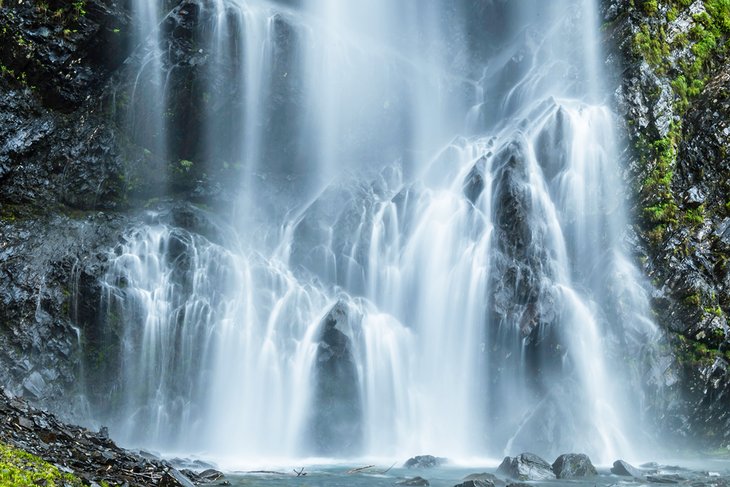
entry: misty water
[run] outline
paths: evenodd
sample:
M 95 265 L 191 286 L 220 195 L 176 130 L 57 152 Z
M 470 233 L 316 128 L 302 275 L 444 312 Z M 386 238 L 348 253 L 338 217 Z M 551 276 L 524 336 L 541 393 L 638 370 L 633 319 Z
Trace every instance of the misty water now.
M 619 458 L 651 459 L 656 449 L 651 422 L 643 416 L 644 384 L 651 369 L 658 334 L 648 306 L 648 288 L 624 248 L 627 226 L 619 140 L 610 101 L 596 0 L 455 1 L 390 0 L 208 0 L 197 15 L 204 98 L 198 144 L 200 158 L 241 167 L 235 203 L 198 211 L 206 232 L 181 228 L 167 211 L 149 211 L 148 224 L 130 230 L 113 253 L 100 298 L 120 366 L 117 388 L 91 410 L 120 443 L 170 454 L 201 456 L 233 470 L 243 465 L 300 464 L 299 459 L 315 457 L 399 461 L 423 452 L 464 461 L 532 451 L 552 460 L 561 452 L 582 452 L 603 465 Z M 159 26 L 167 12 L 136 0 L 138 59 L 127 122 L 150 152 L 165 158 L 176 130 L 165 118 L 172 67 L 166 65 Z M 391 485 L 398 470 L 385 477 L 354 476 L 351 485 Z M 466 472 L 447 470 L 432 474 L 432 485 L 448 485 Z M 316 485 L 338 485 L 327 468 L 316 476 Z

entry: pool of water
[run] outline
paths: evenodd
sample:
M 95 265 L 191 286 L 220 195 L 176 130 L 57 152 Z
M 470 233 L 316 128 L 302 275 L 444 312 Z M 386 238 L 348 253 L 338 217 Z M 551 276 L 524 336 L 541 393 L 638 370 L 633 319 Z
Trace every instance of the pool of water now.
M 296 476 L 295 471 L 302 471 L 300 466 L 268 472 L 233 472 L 226 474 L 225 479 L 233 486 L 247 486 L 252 487 L 263 486 L 332 487 L 349 486 L 392 487 L 400 481 L 418 476 L 428 479 L 430 487 L 452 487 L 462 482 L 465 477 L 471 474 L 486 472 L 496 475 L 496 467 L 483 468 L 465 467 L 444 467 L 429 469 L 408 469 L 400 467 L 377 466 L 353 473 L 352 469 L 363 466 L 325 465 L 303 466 L 305 475 Z M 575 480 L 530 481 L 529 485 L 546 486 L 600 487 L 605 486 L 677 485 L 697 487 L 730 487 L 730 460 L 714 461 L 694 460 L 681 467 L 660 467 L 657 476 L 664 476 L 665 482 L 673 475 L 680 477 L 673 484 L 660 482 L 612 475 L 608 467 L 598 468 L 599 475 L 591 478 Z M 517 481 L 505 479 L 505 485 Z

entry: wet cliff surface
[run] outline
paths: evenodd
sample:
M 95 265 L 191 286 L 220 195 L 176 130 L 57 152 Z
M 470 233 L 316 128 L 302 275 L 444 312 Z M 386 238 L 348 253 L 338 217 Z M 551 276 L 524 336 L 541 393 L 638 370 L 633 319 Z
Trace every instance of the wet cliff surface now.
M 730 127 L 730 72 L 727 61 L 730 7 L 727 2 L 707 1 L 606 1 L 603 6 L 605 32 L 610 62 L 615 65 L 620 78 L 613 80 L 617 113 L 623 117 L 626 146 L 626 180 L 632 185 L 634 222 L 632 242 L 645 272 L 654 287 L 653 304 L 657 323 L 666 331 L 670 347 L 650 381 L 661 399 L 656 403 L 657 425 L 667 433 L 684 435 L 706 445 L 727 445 L 730 433 L 730 335 L 726 318 L 730 303 L 730 270 L 727 265 L 730 221 Z
M 195 83 L 206 56 L 195 48 L 195 28 L 205 11 L 195 0 L 172 5 L 163 30 L 168 40 L 164 63 L 176 67 L 172 82 L 176 87 L 169 123 L 190 137 L 170 141 L 174 150 L 162 157 L 128 131 L 120 114 L 130 93 L 128 70 L 143 56 L 142 47 L 131 45 L 128 5 L 110 0 L 80 2 L 3 2 L 0 12 L 0 208 L 0 380 L 9 389 L 75 419 L 83 418 L 83 404 L 59 398 L 72 398 L 82 379 L 97 383 L 100 391 L 112 390 L 103 375 L 113 364 L 93 338 L 99 335 L 100 278 L 105 274 L 109 254 L 127 229 L 151 217 L 146 210 L 154 210 L 177 225 L 198 231 L 200 227 L 193 204 L 226 205 L 233 168 L 201 159 L 200 150 L 193 142 L 201 103 Z M 730 309 L 730 187 L 730 69 L 724 59 L 728 15 L 724 2 L 605 0 L 603 8 L 608 63 L 615 65 L 616 112 L 624 118 L 626 179 L 633 189 L 634 226 L 629 233 L 634 252 L 655 288 L 653 303 L 658 323 L 669 338 L 652 376 L 644 378 L 656 399 L 646 407 L 661 428 L 711 447 L 728 446 L 730 431 L 730 335 L 725 315 Z M 78 341 L 79 329 L 90 343 Z M 84 370 L 83 364 L 95 364 L 96 370 Z

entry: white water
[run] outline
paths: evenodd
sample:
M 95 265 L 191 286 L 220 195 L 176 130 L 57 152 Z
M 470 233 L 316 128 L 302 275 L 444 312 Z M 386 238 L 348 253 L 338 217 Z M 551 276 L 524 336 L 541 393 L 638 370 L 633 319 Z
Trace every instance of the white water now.
M 477 3 L 316 0 L 299 7 L 261 1 L 217 0 L 206 3 L 211 21 L 205 26 L 208 78 L 243 90 L 242 103 L 220 120 L 227 98 L 212 99 L 205 138 L 212 157 L 236 157 L 244 167 L 240 195 L 230 227 L 209 239 L 178 228 L 164 215 L 155 215 L 156 223 L 131 231 L 112 259 L 102 302 L 119 351 L 121 378 L 101 415 L 122 442 L 164 450 L 254 460 L 324 455 L 404 458 L 421 452 L 461 459 L 533 451 L 547 456 L 568 451 L 586 452 L 599 462 L 632 456 L 645 442 L 640 420 L 639 359 L 654 333 L 641 280 L 621 246 L 626 225 L 612 115 L 603 102 L 595 4 L 588 0 L 485 2 L 477 23 Z M 326 362 L 332 348 L 321 343 L 329 316 L 347 343 L 337 362 Z

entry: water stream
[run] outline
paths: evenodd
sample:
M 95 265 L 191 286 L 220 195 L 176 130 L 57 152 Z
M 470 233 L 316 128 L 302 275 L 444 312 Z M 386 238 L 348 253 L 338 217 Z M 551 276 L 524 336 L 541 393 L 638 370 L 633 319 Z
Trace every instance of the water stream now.
M 305 1 L 213 0 L 201 2 L 199 48 L 205 57 L 206 107 L 201 143 L 207 158 L 242 166 L 237 203 L 213 216 L 218 230 L 206 235 L 182 229 L 164 214 L 150 214 L 150 224 L 130 231 L 115 251 L 103 287 L 102 305 L 121 371 L 117 386 L 96 414 L 123 444 L 246 461 L 310 457 L 401 458 L 426 453 L 454 458 L 495 457 L 527 450 L 551 457 L 567 451 L 586 452 L 599 463 L 640 454 L 649 436 L 641 420 L 641 376 L 656 330 L 651 320 L 644 283 L 622 246 L 627 225 L 614 117 L 607 104 L 595 0 L 462 1 L 322 0 Z M 165 66 L 156 61 L 154 45 L 140 72 L 139 104 L 154 96 L 141 131 L 164 133 L 164 92 Z M 147 41 L 158 39 L 159 18 L 150 14 L 147 2 L 136 2 L 137 25 Z

